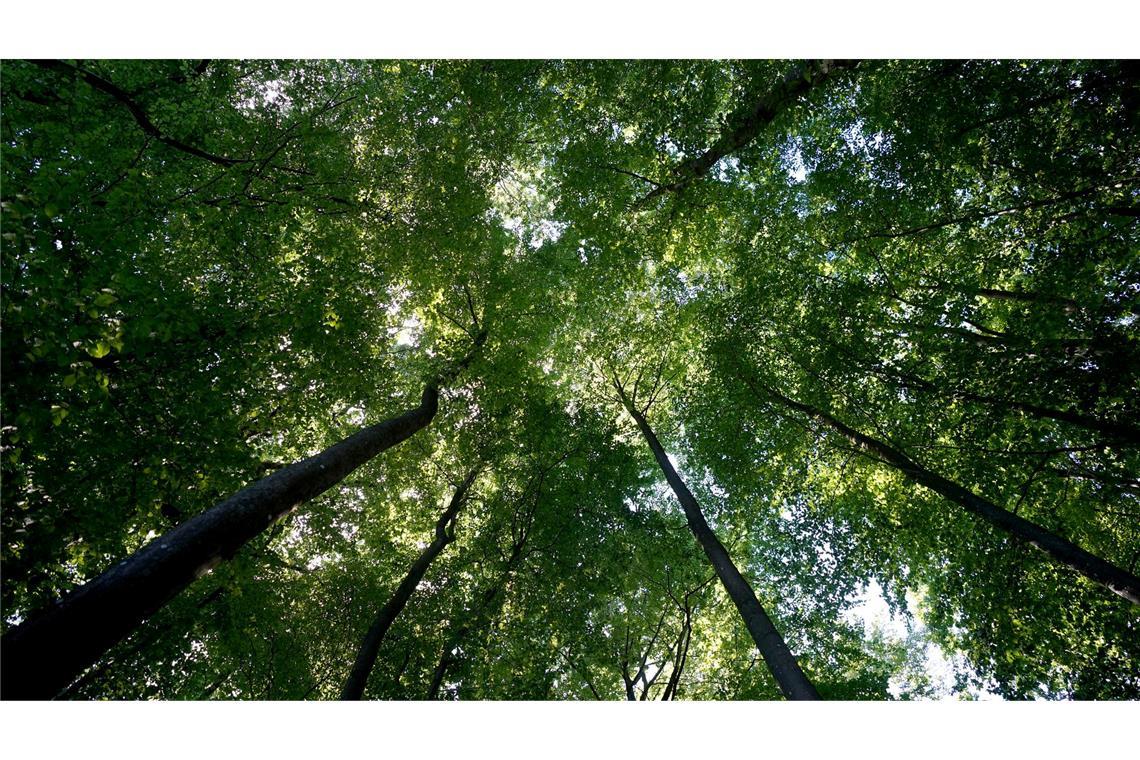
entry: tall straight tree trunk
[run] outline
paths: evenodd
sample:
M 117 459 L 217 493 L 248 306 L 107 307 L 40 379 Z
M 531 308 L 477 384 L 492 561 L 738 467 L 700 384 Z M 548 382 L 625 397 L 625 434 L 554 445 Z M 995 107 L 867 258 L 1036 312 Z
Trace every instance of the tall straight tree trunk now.
M 618 387 L 624 406 L 634 419 L 654 455 L 668 482 L 684 510 L 689 526 L 711 563 L 727 592 L 739 611 L 758 649 L 787 699 L 804 700 L 816 700 L 820 698 L 815 688 L 803 672 L 794 656 L 758 600 L 753 589 L 734 564 L 729 554 L 705 520 L 699 504 L 675 470 L 663 448 L 644 417 Z
M 469 489 L 478 475 L 479 467 L 470 471 L 454 493 L 447 507 L 436 522 L 434 538 L 415 561 L 393 595 L 380 611 L 364 637 L 349 675 L 339 697 L 343 700 L 359 700 L 362 696 L 386 633 L 405 606 L 434 560 L 454 538 L 454 522 L 459 512 L 467 500 Z
M 438 699 L 443 680 L 454 659 L 453 652 L 462 640 L 475 628 L 491 621 L 498 613 L 505 601 L 505 593 L 518 563 L 521 559 L 525 540 L 525 533 L 523 541 L 514 543 L 503 574 L 496 583 L 484 591 L 472 617 L 449 633 L 445 639 L 445 643 L 425 697 L 428 701 Z
M 472 361 L 475 352 L 485 340 L 485 332 L 478 333 L 473 350 L 440 377 L 426 384 L 419 405 L 395 417 L 367 427 L 316 455 L 283 468 L 250 485 L 201 514 L 186 521 L 4 635 L 0 643 L 4 663 L 0 673 L 0 695 L 6 699 L 47 699 L 56 695 L 113 646 L 197 578 L 230 557 L 284 514 L 331 488 L 358 467 L 427 426 L 438 412 L 439 384 L 453 378 Z
M 1008 511 L 918 464 L 901 452 L 880 441 L 855 430 L 824 411 L 803 403 L 795 401 L 769 388 L 768 393 L 789 407 L 821 421 L 845 437 L 860 449 L 881 459 L 898 469 L 913 481 L 953 501 L 972 513 L 1043 551 L 1056 561 L 1136 604 L 1140 604 L 1140 578 L 1090 553 L 1034 523 Z

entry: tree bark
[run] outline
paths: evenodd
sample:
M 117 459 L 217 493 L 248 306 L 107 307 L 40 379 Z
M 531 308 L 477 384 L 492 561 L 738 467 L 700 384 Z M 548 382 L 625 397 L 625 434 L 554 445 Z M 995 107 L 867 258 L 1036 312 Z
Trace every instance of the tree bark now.
M 674 645 L 674 659 L 672 669 L 664 691 L 661 697 L 661 701 L 675 700 L 685 666 L 687 662 L 687 656 L 691 642 L 692 622 L 690 615 L 686 612 L 682 628 Z
M 728 127 L 704 153 L 680 164 L 674 170 L 674 181 L 659 185 L 642 199 L 641 204 L 668 192 L 677 193 L 708 172 L 717 162 L 753 141 L 764 128 L 799 97 L 832 75 L 835 71 L 853 66 L 855 61 L 821 60 L 808 62 L 791 73 L 770 90 L 756 97 L 754 101 L 731 114 L 727 120 Z
M 881 459 L 898 469 L 913 481 L 930 489 L 1014 536 L 1024 540 L 1047 554 L 1056 561 L 1136 604 L 1140 604 L 1140 578 L 1089 552 L 1032 522 L 1001 508 L 992 502 L 918 464 L 901 452 L 880 441 L 855 430 L 824 411 L 803 403 L 795 401 L 771 389 L 767 389 L 769 394 L 787 406 L 810 416 L 826 424 L 845 437 L 860 449 Z
M 312 457 L 290 465 L 250 485 L 205 512 L 181 524 L 45 610 L 3 636 L 3 697 L 7 699 L 46 699 L 57 694 L 105 652 L 197 578 L 236 553 L 238 549 L 292 509 L 331 488 L 358 467 L 427 426 L 438 410 L 438 390 L 434 383 L 425 387 L 420 405 L 400 415 L 364 429 Z
M 427 426 L 438 412 L 439 387 L 468 367 L 486 340 L 485 328 L 475 336 L 473 350 L 425 385 L 420 404 L 398 416 L 367 427 L 314 456 L 282 468 L 248 486 L 203 513 L 178 526 L 8 632 L 0 640 L 4 666 L 0 671 L 0 696 L 6 699 L 49 699 L 58 694 L 108 650 L 191 583 L 225 559 L 231 558 L 242 546 L 288 512 L 328 490 L 361 465 Z
M 120 88 L 100 77 L 75 65 L 60 61 L 32 61 L 37 65 L 46 69 L 77 76 L 94 88 L 110 96 L 125 106 L 143 132 L 172 148 L 224 167 L 230 167 L 238 164 L 251 163 L 254 159 L 237 159 L 213 154 L 178 140 L 160 130 L 153 122 L 142 107 L 132 99 L 130 95 Z
M 742 617 L 747 628 L 781 690 L 788 699 L 803 700 L 816 700 L 820 698 L 815 688 L 803 672 L 794 656 L 758 600 L 753 589 L 736 567 L 727 551 L 708 524 L 697 501 L 673 467 L 655 434 L 643 416 L 619 388 L 623 404 L 633 418 L 652 451 L 668 482 L 682 506 L 690 527 Z
M 364 637 L 349 675 L 341 692 L 340 700 L 361 700 L 369 676 L 375 664 L 379 649 L 387 632 L 414 592 L 431 564 L 447 545 L 455 539 L 454 524 L 459 512 L 467 500 L 469 490 L 479 473 L 479 467 L 470 471 L 454 493 L 446 509 L 436 522 L 434 538 L 415 561 L 393 595 L 380 611 Z
M 426 694 L 426 699 L 430 701 L 438 698 L 446 672 L 454 661 L 453 651 L 472 630 L 494 618 L 505 602 L 505 593 L 508 585 L 522 556 L 525 540 L 525 533 L 523 540 L 515 542 L 502 575 L 496 583 L 484 591 L 472 617 L 466 622 L 448 634 L 436 668 Z
M 1075 412 L 1047 407 L 1017 400 L 959 390 L 943 390 L 934 383 L 912 374 L 890 369 L 879 364 L 869 364 L 872 371 L 889 378 L 903 387 L 926 391 L 946 398 L 977 402 L 1019 412 L 1031 417 L 1061 421 L 1107 436 L 1110 442 L 1116 441 L 1129 445 L 1140 444 L 1140 429 L 1126 423 L 1100 419 Z

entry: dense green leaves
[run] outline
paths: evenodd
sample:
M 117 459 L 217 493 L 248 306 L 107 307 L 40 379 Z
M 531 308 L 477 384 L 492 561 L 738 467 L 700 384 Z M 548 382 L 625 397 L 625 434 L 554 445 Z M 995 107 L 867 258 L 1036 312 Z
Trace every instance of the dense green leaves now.
M 365 629 L 424 545 L 453 485 L 478 461 L 487 463 L 447 550 L 433 564 L 384 640 L 366 698 L 771 699 L 780 693 L 702 554 L 610 384 L 614 375 L 654 390 L 650 421 L 720 537 L 824 698 L 877 699 L 996 693 L 1006 697 L 1136 698 L 1140 693 L 1138 610 L 948 502 L 763 389 L 828 412 L 963 487 L 1134 573 L 1140 554 L 1139 161 L 1140 79 L 1132 62 L 334 61 L 72 61 L 4 63 L 2 320 L 3 619 L 6 629 L 240 487 L 414 404 L 425 382 L 487 335 L 467 369 L 444 388 L 433 424 L 284 519 L 177 597 L 64 692 L 80 698 L 335 698 Z M 899 625 L 873 628 L 859 618 L 867 588 L 880 588 Z M 930 671 L 942 654 L 955 664 L 957 680 Z

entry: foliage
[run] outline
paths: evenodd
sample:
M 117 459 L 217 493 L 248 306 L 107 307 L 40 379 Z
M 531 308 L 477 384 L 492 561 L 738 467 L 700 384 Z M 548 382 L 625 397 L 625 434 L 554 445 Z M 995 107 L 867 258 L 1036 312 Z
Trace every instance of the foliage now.
M 441 363 L 466 353 L 482 328 L 488 340 L 443 396 L 433 424 L 291 514 L 173 600 L 64 692 L 75 698 L 335 698 L 366 628 L 430 537 L 440 506 L 475 461 L 486 463 L 455 534 L 385 639 L 366 697 L 422 700 L 445 659 L 438 697 L 468 699 L 776 699 L 780 694 L 609 383 L 613 372 L 658 384 L 649 417 L 708 518 L 825 699 L 945 696 L 923 665 L 934 645 L 960 662 L 955 694 L 1094 699 L 1140 697 L 1138 609 L 925 489 L 763 390 L 773 387 L 903 451 L 932 470 L 1133 573 L 1140 555 L 1140 237 L 1140 77 L 1134 62 L 881 61 L 842 65 L 783 106 L 700 177 L 669 185 L 798 64 L 748 61 L 84 61 L 4 63 L 2 320 L 3 619 L 6 629 L 245 484 L 405 408 Z M 910 629 L 905 637 L 852 622 L 860 592 L 874 581 Z

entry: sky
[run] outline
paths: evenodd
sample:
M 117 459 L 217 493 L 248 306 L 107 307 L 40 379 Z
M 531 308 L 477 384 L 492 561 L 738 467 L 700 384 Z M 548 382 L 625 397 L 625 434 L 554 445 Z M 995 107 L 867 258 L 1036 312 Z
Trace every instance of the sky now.
M 1063 57 L 1134 58 L 1139 56 L 1140 3 L 1086 0 L 1078 7 L 1053 0 L 1028 3 L 961 0 L 953 4 L 871 1 L 818 0 L 810 5 L 664 0 L 582 0 L 573 4 L 516 2 L 363 4 L 340 0 L 311 4 L 201 0 L 191 6 L 125 0 L 93 2 L 58 0 L 53 3 L 15 3 L 6 7 L 0 31 L 0 57 L 763 57 L 854 56 L 877 57 Z M 200 757 L 204 751 L 288 758 L 344 755 L 383 745 L 393 757 L 462 745 L 463 757 L 579 757 L 602 748 L 630 748 L 630 728 L 636 724 L 636 753 L 663 757 L 762 754 L 921 756 L 926 760 L 964 756 L 1117 757 L 1138 714 L 1135 704 L 924 705 L 838 704 L 811 706 L 772 703 L 674 704 L 650 713 L 643 705 L 440 704 L 429 711 L 417 704 L 361 704 L 350 705 L 295 704 L 192 705 L 0 703 L 0 728 L 8 756 L 152 757 L 156 746 L 172 757 Z M 866 622 L 894 625 L 880 593 L 870 588 L 859 614 Z
M 843 615 L 850 622 L 862 622 L 865 636 L 870 637 L 877 628 L 893 638 L 905 638 L 908 632 L 907 616 L 901 613 L 892 612 L 880 586 L 876 581 L 871 581 L 855 599 L 855 605 Z M 934 641 L 926 641 L 925 670 L 938 690 L 940 699 L 955 699 L 955 671 L 960 670 L 972 676 L 977 676 L 966 659 L 959 655 L 949 655 Z M 915 633 L 922 635 L 926 633 L 917 597 L 909 591 L 906 596 L 907 606 Z M 961 696 L 977 701 L 1000 701 L 1000 697 L 971 684 Z M 889 691 L 896 697 L 901 694 L 903 684 L 897 676 L 889 685 Z

